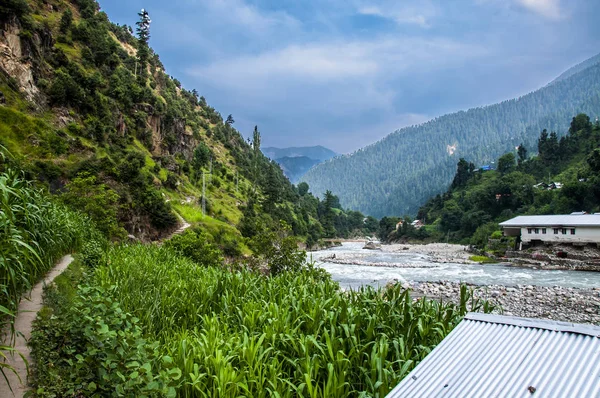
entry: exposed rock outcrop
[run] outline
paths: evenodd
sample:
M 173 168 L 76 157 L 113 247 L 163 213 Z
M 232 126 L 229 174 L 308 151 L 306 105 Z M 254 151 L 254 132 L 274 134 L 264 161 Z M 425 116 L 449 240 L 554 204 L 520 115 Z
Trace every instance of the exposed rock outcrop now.
M 0 71 L 9 76 L 13 79 L 18 88 L 25 96 L 28 100 L 38 105 L 42 103 L 40 100 L 40 91 L 36 84 L 35 73 L 36 66 L 41 67 L 40 61 L 36 65 L 36 60 L 41 59 L 41 54 L 47 49 L 52 47 L 53 41 L 51 34 L 45 31 L 35 32 L 26 39 L 22 38 L 23 30 L 19 22 L 16 18 L 12 18 L 0 26 Z

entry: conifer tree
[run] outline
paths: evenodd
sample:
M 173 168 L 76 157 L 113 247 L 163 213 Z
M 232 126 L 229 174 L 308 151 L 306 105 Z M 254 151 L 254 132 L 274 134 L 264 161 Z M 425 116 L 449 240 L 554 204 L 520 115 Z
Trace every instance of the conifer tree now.
M 150 52 L 148 43 L 150 36 L 150 27 L 151 21 L 148 13 L 144 8 L 138 13 L 140 20 L 136 23 L 137 29 L 136 29 L 138 36 L 138 51 L 137 53 L 139 65 L 140 70 L 139 77 L 144 84 L 147 77 L 147 65 L 149 57 Z
M 73 19 L 73 15 L 71 9 L 67 8 L 64 12 L 61 18 L 60 23 L 60 28 L 59 28 L 61 33 L 66 34 L 71 27 Z

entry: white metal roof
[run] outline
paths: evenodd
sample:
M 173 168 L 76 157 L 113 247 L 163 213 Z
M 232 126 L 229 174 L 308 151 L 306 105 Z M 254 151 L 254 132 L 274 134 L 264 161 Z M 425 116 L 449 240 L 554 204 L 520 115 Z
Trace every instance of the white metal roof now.
M 591 214 L 581 215 L 570 214 L 568 215 L 543 215 L 519 216 L 501 223 L 499 224 L 504 227 L 551 226 L 596 226 L 600 227 L 600 214 Z
M 543 397 L 600 397 L 600 327 L 559 322 L 485 314 L 469 313 L 457 327 L 407 376 L 388 394 L 387 398 L 508 397 L 538 398 Z

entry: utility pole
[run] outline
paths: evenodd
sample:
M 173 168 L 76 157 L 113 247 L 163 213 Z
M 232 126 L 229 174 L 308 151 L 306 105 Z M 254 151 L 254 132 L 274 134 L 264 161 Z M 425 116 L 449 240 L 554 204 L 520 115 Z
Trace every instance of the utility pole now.
M 206 186 L 205 177 L 205 173 L 203 171 L 203 180 L 202 199 L 202 213 L 204 217 L 206 214 L 206 189 L 205 191 Z

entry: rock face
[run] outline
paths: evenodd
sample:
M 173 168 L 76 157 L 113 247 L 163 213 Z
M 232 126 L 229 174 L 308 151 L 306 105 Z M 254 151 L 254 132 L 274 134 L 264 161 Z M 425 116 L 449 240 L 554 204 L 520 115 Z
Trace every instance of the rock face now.
M 520 317 L 547 319 L 578 323 L 600 324 L 600 287 L 591 289 L 568 288 L 557 286 L 551 287 L 528 285 L 519 285 L 512 287 L 494 285 L 490 286 L 472 286 L 475 290 L 474 295 L 477 298 L 486 300 L 499 307 L 493 312 Z M 457 303 L 460 297 L 460 284 L 451 282 L 410 282 L 406 287 L 412 289 L 416 296 L 427 296 Z
M 34 75 L 33 54 L 32 46 L 26 45 L 20 35 L 22 31 L 21 26 L 15 17 L 0 27 L 0 71 L 14 79 L 19 89 L 29 101 L 36 102 L 40 92 L 35 83 Z M 33 47 L 41 48 L 42 44 L 46 45 L 50 43 L 43 43 L 45 40 L 36 33 L 30 40 L 37 45 Z
M 148 113 L 147 123 L 147 127 L 150 131 L 152 136 L 152 152 L 153 156 L 182 154 L 188 160 L 192 159 L 193 152 L 198 143 L 190 129 L 186 128 L 186 119 L 175 119 L 170 126 L 165 126 L 164 118 L 160 116 Z

